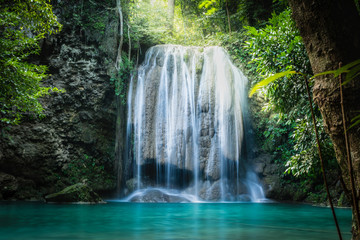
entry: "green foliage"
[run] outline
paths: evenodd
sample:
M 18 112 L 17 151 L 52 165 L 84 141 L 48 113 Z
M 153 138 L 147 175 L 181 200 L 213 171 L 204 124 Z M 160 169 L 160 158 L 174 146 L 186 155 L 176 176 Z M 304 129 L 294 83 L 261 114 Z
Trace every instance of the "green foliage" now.
M 128 19 L 128 23 L 131 28 L 132 39 L 136 42 L 138 41 L 144 45 L 152 45 L 161 43 L 204 46 L 209 45 L 214 45 L 214 41 L 221 42 L 220 36 L 229 33 L 228 20 L 229 17 L 232 32 L 241 31 L 242 27 L 249 24 L 248 18 L 252 19 L 257 18 L 262 20 L 256 21 L 256 25 L 262 23 L 270 14 L 273 9 L 278 9 L 277 4 L 274 4 L 275 8 L 272 8 L 271 2 L 264 0 L 229 0 L 225 1 L 213 0 L 181 0 L 176 2 L 175 11 L 174 27 L 172 31 L 167 27 L 167 6 L 166 2 L 159 0 L 153 1 L 143 1 L 127 4 Z
M 265 138 L 264 142 L 266 147 L 268 142 L 276 138 L 276 133 L 284 132 L 286 144 L 278 143 L 278 147 L 273 151 L 277 156 L 280 152 L 281 160 L 287 168 L 285 173 L 290 173 L 295 177 L 306 176 L 316 180 L 320 175 L 319 160 L 317 153 L 315 136 L 310 119 L 310 108 L 308 104 L 306 90 L 303 78 L 312 74 L 309 61 L 299 33 L 290 17 L 290 11 L 286 10 L 278 15 L 273 15 L 268 25 L 260 29 L 256 29 L 253 27 L 246 27 L 247 40 L 245 43 L 245 49 L 251 59 L 249 63 L 252 67 L 252 71 L 266 79 L 260 81 L 259 77 L 254 79 L 260 82 L 256 83 L 250 92 L 251 97 L 258 89 L 263 89 L 258 93 L 263 96 L 267 102 L 263 107 L 264 115 L 268 112 L 274 112 L 283 117 L 278 118 L 275 126 L 273 118 L 267 119 L 267 124 L 263 124 L 261 133 Z M 315 111 L 318 124 L 324 157 L 331 164 L 335 164 L 335 158 L 330 139 L 325 133 L 321 123 L 322 123 L 319 111 Z
M 115 5 L 114 1 L 110 0 L 106 0 L 100 1 L 99 0 L 87 1 L 66 0 L 61 2 L 57 4 L 62 8 L 64 13 L 63 17 L 65 21 L 72 20 L 70 26 L 78 30 L 79 30 L 79 34 L 84 34 L 87 40 L 98 40 L 104 35 L 109 19 L 115 19 L 115 11 L 114 7 Z
M 351 119 L 351 123 L 352 123 L 348 129 L 346 130 L 348 130 L 360 124 L 360 115 L 357 115 L 357 116 Z
M 289 71 L 293 71 L 311 74 L 311 69 L 309 60 L 301 38 L 290 15 L 290 11 L 286 10 L 278 15 L 274 15 L 269 21 L 270 24 L 258 30 L 253 27 L 246 27 L 247 30 L 246 34 L 248 38 L 244 46 L 245 50 L 251 57 L 250 63 L 255 65 L 257 74 L 264 78 L 276 73 Z M 273 82 L 266 88 L 264 93 L 266 97 L 274 106 L 276 110 L 283 112 L 287 112 L 291 114 L 296 112 L 296 106 L 292 103 L 297 102 L 303 103 L 306 98 L 306 89 L 304 85 L 302 76 L 294 75 L 283 78 L 280 85 L 278 80 Z
M 289 75 L 296 74 L 300 74 L 294 71 L 286 71 L 284 72 L 278 73 L 271 76 L 259 82 L 254 86 L 253 87 L 250 92 L 249 97 L 250 97 L 258 90 L 264 87 L 278 79 Z
M 315 193 L 311 192 L 310 191 L 309 195 L 306 200 L 309 202 L 318 203 L 323 203 L 327 201 L 327 196 L 326 192 Z
M 204 45 L 204 39 L 202 29 L 198 26 L 201 22 L 200 19 L 194 18 L 191 15 L 191 19 L 187 18 L 184 14 L 181 9 L 183 6 L 176 5 L 174 13 L 174 24 L 172 30 L 168 28 L 167 9 L 166 1 L 156 0 L 151 2 L 146 1 L 142 1 L 135 4 L 130 4 L 129 11 L 131 13 L 128 20 L 131 27 L 131 33 L 135 42 L 139 42 L 145 45 L 149 46 L 161 43 L 171 44 L 194 45 Z
M 199 6 L 200 10 L 202 8 L 206 9 L 205 15 L 212 15 L 216 12 L 220 10 L 222 2 L 217 0 L 202 0 L 204 1 L 200 2 Z
M 204 1 L 200 1 L 198 6 L 202 13 L 202 14 L 196 17 L 201 19 L 200 24 L 206 35 L 211 35 L 215 33 L 219 33 L 228 32 L 227 25 L 227 13 L 225 7 L 226 2 L 225 1 L 213 0 L 202 0 Z
M 43 108 L 38 99 L 43 96 L 49 94 L 49 91 L 60 91 L 56 88 L 44 87 L 41 86 L 41 81 L 46 75 L 46 66 L 33 64 L 29 60 L 32 56 L 40 52 L 39 41 L 49 35 L 56 33 L 60 30 L 61 26 L 57 21 L 55 16 L 52 12 L 52 8 L 48 1 L 44 0 L 28 0 L 24 1 L 15 1 L 11 3 L 4 1 L 0 3 L 0 97 L 0 121 L 7 124 L 18 124 L 24 113 L 32 113 L 38 116 L 42 116 Z
M 309 176 L 315 176 L 319 175 L 319 162 L 313 159 L 318 159 L 317 154 L 317 143 L 315 140 L 315 134 L 310 125 L 308 119 L 304 118 L 305 119 L 298 120 L 292 135 L 292 137 L 295 141 L 294 149 L 297 153 L 289 158 L 291 159 L 286 164 L 286 172 L 291 173 L 295 176 L 299 176 L 305 174 Z M 348 83 L 356 77 L 359 73 L 360 60 L 356 60 L 338 69 L 319 73 L 309 79 L 313 79 L 319 76 L 332 74 L 336 77 L 343 73 L 346 73 L 346 81 L 342 84 L 344 85 Z M 333 147 L 328 135 L 324 133 L 321 122 L 322 122 L 320 117 L 317 121 L 317 128 L 320 129 L 319 136 L 321 144 L 322 152 L 326 159 L 334 158 Z M 255 85 L 250 92 L 250 97 L 259 89 L 278 79 L 290 74 L 299 74 L 307 77 L 302 73 L 291 71 L 284 72 L 278 73 L 270 77 L 263 80 Z M 360 114 L 351 120 L 352 124 L 349 129 L 360 123 Z M 267 131 L 263 134 L 268 137 Z M 333 161 L 329 163 L 335 163 Z
M 284 5 L 276 3 L 272 3 L 272 1 L 264 0 L 227 0 L 223 1 L 215 0 L 202 0 L 197 2 L 200 11 L 196 12 L 196 17 L 201 20 L 199 23 L 206 37 L 220 33 L 229 33 L 228 25 L 230 20 L 232 32 L 241 31 L 243 26 L 261 26 L 271 16 L 271 12 L 275 11 L 276 12 L 284 10 Z M 189 1 L 181 0 L 187 5 Z
M 264 22 L 265 24 L 270 17 L 271 17 L 271 13 L 274 12 L 280 12 L 284 10 L 286 8 L 287 4 L 283 3 L 279 3 L 279 1 L 257 0 L 240 0 L 239 2 L 238 8 L 239 16 L 247 25 L 252 26 L 258 27 L 263 25 Z
M 255 115 L 257 126 L 262 131 L 257 131 L 257 139 L 262 143 L 262 147 L 265 151 L 273 153 L 276 157 L 276 163 L 282 163 L 288 159 L 294 154 L 293 145 L 293 139 L 291 139 L 290 134 L 293 127 L 293 123 L 289 120 L 287 115 L 265 113 L 263 112 L 256 112 Z
M 114 85 L 115 89 L 115 94 L 120 97 L 120 101 L 122 104 L 126 104 L 127 87 L 133 70 L 134 69 L 133 62 L 129 60 L 127 56 L 122 56 L 122 60 L 120 64 L 120 70 L 110 78 L 110 82 Z
M 309 176 L 313 178 L 317 178 L 321 174 L 320 163 L 318 153 L 317 144 L 310 116 L 305 116 L 305 118 L 297 120 L 295 127 L 291 137 L 294 141 L 294 146 L 295 154 L 290 157 L 286 164 L 287 169 L 286 170 L 287 173 L 291 173 L 295 176 L 305 175 Z M 334 153 L 332 143 L 329 138 L 322 126 L 323 123 L 320 117 L 317 121 L 317 127 L 319 130 L 319 139 L 321 143 L 322 154 L 324 159 L 329 159 L 328 163 L 331 167 L 336 168 Z
M 131 4 L 129 7 L 129 24 L 132 30 L 134 42 L 138 42 L 138 41 L 147 45 L 152 45 L 158 43 L 164 43 L 166 38 L 170 34 L 169 30 L 167 26 L 167 16 L 166 3 L 162 1 L 158 1 L 154 4 L 148 1 L 142 1 L 135 4 Z
M 80 182 L 87 181 L 91 187 L 93 187 L 101 183 L 101 184 L 112 185 L 113 180 L 113 176 L 106 172 L 104 164 L 99 161 L 99 160 L 85 154 L 84 154 L 82 158 L 75 160 L 71 160 L 63 170 L 64 174 L 68 177 L 70 184 L 75 184 Z

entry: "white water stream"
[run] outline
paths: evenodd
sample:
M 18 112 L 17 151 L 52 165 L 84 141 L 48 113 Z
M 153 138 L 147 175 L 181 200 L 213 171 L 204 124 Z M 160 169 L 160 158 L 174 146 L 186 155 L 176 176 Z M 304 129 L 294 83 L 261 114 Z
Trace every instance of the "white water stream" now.
M 127 137 L 125 165 L 124 173 L 126 184 L 125 188 L 128 194 L 144 194 L 147 188 L 159 188 L 171 194 L 175 191 L 188 199 L 190 194 L 193 201 L 240 201 L 244 200 L 261 201 L 265 198 L 261 185 L 251 167 L 248 151 L 250 141 L 246 141 L 247 135 L 247 98 L 246 89 L 247 79 L 239 69 L 234 66 L 225 51 L 219 47 L 209 47 L 205 48 L 168 45 L 151 47 L 147 52 L 145 60 L 131 81 L 128 98 Z

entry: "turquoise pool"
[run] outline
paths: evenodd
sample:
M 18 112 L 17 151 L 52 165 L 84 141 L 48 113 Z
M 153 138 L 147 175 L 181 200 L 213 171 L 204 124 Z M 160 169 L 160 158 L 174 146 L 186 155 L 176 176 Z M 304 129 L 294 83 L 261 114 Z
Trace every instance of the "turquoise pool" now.
M 135 203 L 115 202 L 99 205 L 68 205 L 22 202 L 0 202 L 0 239 L 30 239 L 134 239 L 144 240 L 161 239 L 171 240 L 184 239 L 198 239 L 213 240 L 230 239 L 234 240 L 239 239 L 247 240 L 252 239 L 283 240 L 324 239 L 328 240 L 337 239 L 337 235 L 330 209 L 305 205 L 270 203 L 263 204 L 259 203 Z M 344 239 L 350 239 L 351 217 L 351 209 L 336 209 Z

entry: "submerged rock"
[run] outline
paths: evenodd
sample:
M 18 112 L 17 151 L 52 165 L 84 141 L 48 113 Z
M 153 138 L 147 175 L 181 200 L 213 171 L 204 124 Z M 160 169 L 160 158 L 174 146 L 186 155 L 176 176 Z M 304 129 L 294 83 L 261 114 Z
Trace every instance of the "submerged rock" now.
M 86 203 L 90 204 L 97 203 L 105 203 L 98 194 L 93 191 L 86 183 L 78 183 L 76 184 L 68 187 L 59 192 L 55 193 L 45 196 L 46 203 L 47 202 L 68 203 Z

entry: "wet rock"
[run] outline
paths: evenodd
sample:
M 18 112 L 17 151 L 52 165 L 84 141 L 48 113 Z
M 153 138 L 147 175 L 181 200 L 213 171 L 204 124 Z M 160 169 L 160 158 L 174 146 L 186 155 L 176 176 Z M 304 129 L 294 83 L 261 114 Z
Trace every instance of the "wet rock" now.
M 266 164 L 261 162 L 260 162 L 253 164 L 253 166 L 255 173 L 259 174 L 263 174 L 264 172 L 264 171 Z
M 155 189 L 151 190 L 148 190 L 144 193 L 140 195 L 136 196 L 135 196 L 129 201 L 134 202 L 161 202 L 165 203 L 172 202 L 188 202 L 190 201 L 185 198 L 180 196 L 171 195 L 159 190 Z
M 126 181 L 126 187 L 129 192 L 132 192 L 136 190 L 138 186 L 138 180 L 137 178 L 133 178 Z M 141 186 L 139 187 L 142 187 L 142 184 L 140 183 Z
M 203 199 L 210 201 L 216 201 L 221 199 L 221 183 L 219 180 L 211 184 L 209 181 L 206 182 L 200 192 L 200 197 Z

